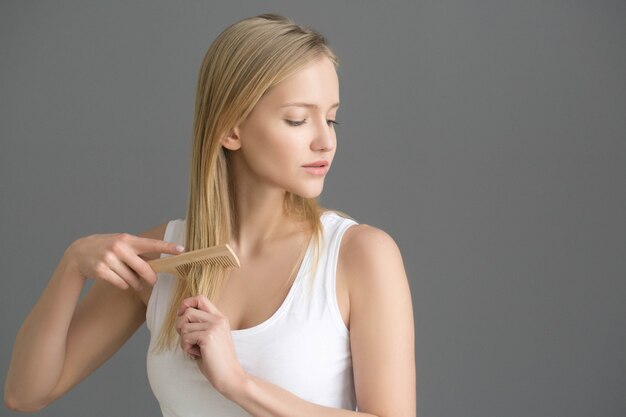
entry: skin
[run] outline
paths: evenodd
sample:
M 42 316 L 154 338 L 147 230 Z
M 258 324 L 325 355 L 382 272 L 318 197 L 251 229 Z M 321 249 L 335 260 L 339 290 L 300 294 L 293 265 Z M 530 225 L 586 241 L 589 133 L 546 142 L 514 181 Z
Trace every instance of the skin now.
M 35 411 L 53 402 L 91 373 L 117 351 L 145 320 L 145 310 L 156 276 L 145 262 L 163 252 L 176 254 L 175 245 L 162 241 L 166 223 L 136 236 L 125 234 L 94 235 L 79 239 L 68 247 L 45 290 L 18 333 L 5 387 L 5 404 L 13 410 Z M 267 255 L 305 242 L 302 226 L 286 218 L 282 211 L 282 200 L 286 190 L 305 197 L 317 197 L 323 189 L 324 178 L 307 173 L 301 166 L 323 158 L 331 164 L 336 150 L 336 137 L 333 125 L 339 100 L 337 74 L 331 62 L 325 57 L 313 62 L 272 89 L 257 104 L 248 118 L 222 139 L 222 146 L 231 153 L 236 184 L 235 208 L 241 222 L 230 243 L 242 262 L 272 271 L 294 264 L 296 252 L 292 251 L 282 264 Z M 344 321 L 349 328 L 356 393 L 360 416 L 416 416 L 413 313 L 410 291 L 399 248 L 387 233 L 370 225 L 360 224 L 348 228 L 342 239 L 337 267 L 337 300 Z M 280 387 L 246 373 L 237 360 L 231 336 L 231 329 L 260 323 L 274 312 L 284 297 L 271 298 L 272 292 L 260 293 L 245 281 L 245 272 L 231 276 L 217 305 L 202 296 L 186 298 L 179 307 L 176 327 L 183 350 L 196 360 L 198 368 L 218 391 L 254 416 L 347 416 L 357 414 L 353 411 L 329 408 L 308 402 Z M 84 300 L 76 305 L 87 275 L 96 280 Z M 281 106 L 291 102 L 307 102 L 317 107 Z M 253 297 L 267 301 L 256 306 L 247 302 Z M 269 273 L 260 280 L 270 289 Z M 288 121 L 305 121 L 296 127 Z

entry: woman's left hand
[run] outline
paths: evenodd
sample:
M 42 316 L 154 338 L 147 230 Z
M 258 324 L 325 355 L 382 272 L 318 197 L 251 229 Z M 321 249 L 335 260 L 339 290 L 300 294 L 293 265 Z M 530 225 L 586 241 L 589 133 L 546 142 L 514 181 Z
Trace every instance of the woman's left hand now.
M 184 299 L 178 310 L 178 319 L 176 323 L 176 329 L 180 337 L 180 343 L 182 348 L 190 357 L 195 358 L 200 369 L 205 376 L 216 389 L 225 396 L 229 396 L 242 387 L 247 376 L 236 356 L 232 339 L 229 321 L 206 296 L 196 296 Z

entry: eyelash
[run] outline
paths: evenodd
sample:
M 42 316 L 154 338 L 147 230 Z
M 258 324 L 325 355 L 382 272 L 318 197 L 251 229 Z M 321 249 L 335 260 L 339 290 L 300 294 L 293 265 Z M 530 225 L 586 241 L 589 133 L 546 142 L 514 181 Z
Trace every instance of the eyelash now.
M 305 121 L 308 119 L 305 119 L 301 121 L 297 121 L 287 120 L 286 118 L 286 122 L 291 126 L 295 126 L 294 127 L 300 126 L 305 123 Z M 334 125 L 340 125 L 338 124 L 340 123 L 335 120 L 327 120 L 327 123 L 330 123 Z

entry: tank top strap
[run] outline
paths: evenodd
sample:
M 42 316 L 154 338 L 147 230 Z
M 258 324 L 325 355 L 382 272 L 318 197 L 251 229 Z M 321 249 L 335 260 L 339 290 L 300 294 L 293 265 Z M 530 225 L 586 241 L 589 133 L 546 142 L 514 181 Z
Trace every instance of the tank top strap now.
M 308 321 L 319 323 L 327 323 L 339 331 L 340 336 L 345 336 L 349 334 L 342 317 L 338 304 L 336 288 L 336 276 L 338 256 L 343 235 L 350 226 L 358 224 L 355 220 L 343 217 L 332 211 L 327 211 L 322 214 L 321 220 L 322 224 L 322 237 L 320 243 L 319 261 L 315 263 L 315 254 L 310 254 L 306 277 L 298 289 L 298 293 L 289 307 L 291 315 L 306 316 Z
M 331 319 L 341 333 L 348 336 L 349 332 L 344 322 L 339 308 L 336 287 L 338 256 L 339 258 L 340 247 L 344 234 L 349 227 L 358 224 L 355 220 L 343 217 L 333 212 L 325 212 L 329 214 L 325 218 L 325 233 L 328 237 L 326 252 L 327 257 L 324 274 L 326 278 L 324 281 L 326 306 L 331 314 Z

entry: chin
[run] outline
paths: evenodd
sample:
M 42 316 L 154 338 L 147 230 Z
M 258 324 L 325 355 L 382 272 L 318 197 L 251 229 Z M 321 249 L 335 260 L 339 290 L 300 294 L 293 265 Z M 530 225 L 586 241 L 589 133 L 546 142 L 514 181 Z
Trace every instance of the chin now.
M 319 187 L 317 188 L 312 188 L 304 190 L 303 189 L 299 190 L 296 190 L 290 191 L 294 194 L 306 199 L 310 199 L 319 197 L 322 193 L 323 187 Z

